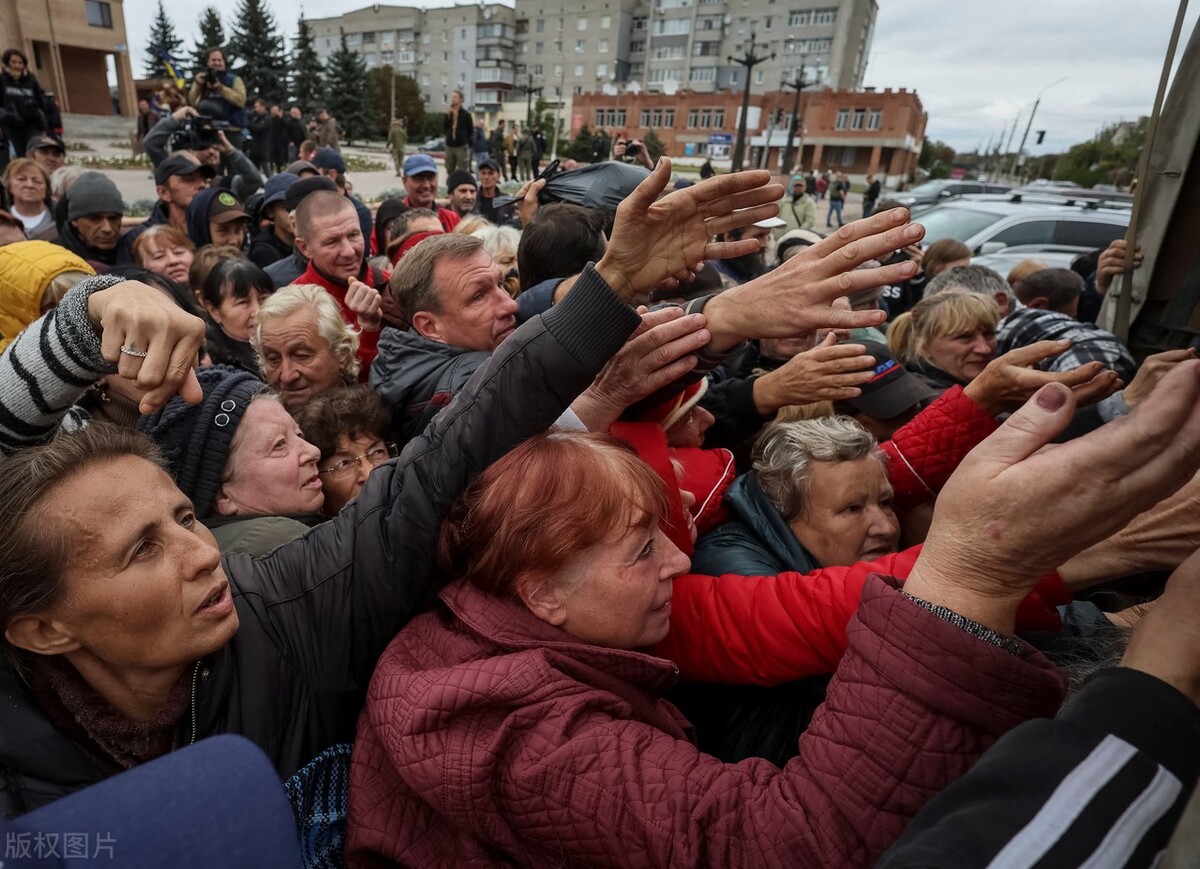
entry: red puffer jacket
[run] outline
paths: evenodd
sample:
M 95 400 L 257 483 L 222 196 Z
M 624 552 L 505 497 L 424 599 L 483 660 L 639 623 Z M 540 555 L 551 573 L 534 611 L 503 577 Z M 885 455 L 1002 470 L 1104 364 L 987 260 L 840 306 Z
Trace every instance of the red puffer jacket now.
M 850 634 L 850 644 L 823 706 L 800 741 L 800 755 L 781 769 L 758 758 L 727 765 L 693 747 L 690 724 L 661 695 L 677 678 L 672 663 L 649 655 L 586 645 L 531 615 L 519 602 L 492 597 L 460 582 L 442 591 L 443 607 L 412 620 L 383 654 L 372 681 L 352 760 L 347 858 L 351 866 L 562 866 L 665 867 L 864 866 L 873 864 L 925 802 L 966 771 L 982 752 L 1021 721 L 1054 714 L 1064 690 L 1056 669 L 1032 649 L 1020 658 L 974 638 L 902 597 L 884 578 L 871 578 Z
M 998 428 L 998 421 L 965 394 L 961 387 L 955 385 L 896 432 L 891 439 L 880 444 L 880 448 L 888 457 L 888 477 L 893 487 L 896 508 L 900 510 L 909 509 L 928 500 L 938 493 L 969 451 Z

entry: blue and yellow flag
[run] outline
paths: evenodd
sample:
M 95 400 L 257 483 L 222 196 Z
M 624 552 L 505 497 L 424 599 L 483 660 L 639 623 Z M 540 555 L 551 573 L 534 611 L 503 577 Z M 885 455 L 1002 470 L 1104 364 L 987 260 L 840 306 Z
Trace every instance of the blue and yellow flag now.
M 164 52 L 160 55 L 167 73 L 175 82 L 176 86 L 182 91 L 185 87 L 185 81 L 177 72 L 175 63 L 168 53 Z

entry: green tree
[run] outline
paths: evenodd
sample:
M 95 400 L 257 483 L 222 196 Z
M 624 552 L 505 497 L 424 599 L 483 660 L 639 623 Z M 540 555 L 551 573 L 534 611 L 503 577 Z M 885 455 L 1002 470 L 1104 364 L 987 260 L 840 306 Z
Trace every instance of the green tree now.
M 315 48 L 315 40 L 307 22 L 302 16 L 299 21 L 297 36 L 293 47 L 288 86 L 291 101 L 299 106 L 306 116 L 311 115 L 325 103 L 325 72 Z
M 1101 129 L 1093 139 L 1073 146 L 1056 160 L 1053 170 L 1053 179 L 1071 181 L 1088 188 L 1098 183 L 1110 183 L 1126 186 L 1135 173 L 1145 140 L 1148 118 L 1143 117 L 1135 124 L 1113 124 Z
M 283 103 L 287 95 L 287 76 L 289 65 L 283 38 L 279 32 L 275 18 L 263 0 L 241 0 L 229 45 L 230 52 L 240 62 L 240 75 L 245 83 L 249 99 L 260 97 L 269 103 Z
M 183 41 L 178 35 L 171 20 L 167 17 L 161 0 L 159 0 L 156 16 L 152 23 L 143 70 L 146 78 L 170 78 L 162 56 L 167 55 L 175 65 L 184 60 L 181 56 Z M 186 71 L 177 70 L 182 76 Z
M 664 155 L 666 148 L 653 129 L 651 129 L 646 134 L 643 140 L 647 152 L 651 160 L 656 163 Z
M 588 163 L 592 160 L 594 143 L 596 139 L 589 127 L 585 123 L 565 147 L 560 144 L 559 152 L 562 157 Z
M 370 129 L 370 107 L 372 103 L 371 82 L 364 62 L 359 54 L 348 49 L 344 30 L 342 30 L 339 47 L 331 54 L 326 69 L 327 96 L 331 113 L 335 115 L 340 126 L 345 132 L 347 141 L 368 136 Z
M 920 168 L 927 170 L 930 178 L 948 178 L 956 155 L 955 150 L 947 144 L 938 140 L 925 139 L 922 146 L 918 162 Z
M 190 81 L 191 76 L 197 72 L 205 70 L 207 66 L 207 54 L 209 47 L 224 47 L 225 43 L 224 27 L 217 9 L 213 6 L 208 6 L 202 12 L 199 24 L 200 32 L 192 52 L 190 70 L 180 70 L 181 75 Z
M 419 130 L 425 114 L 420 92 L 416 83 L 411 77 L 394 74 L 390 65 L 368 71 L 372 96 L 370 111 L 370 130 L 372 135 L 385 136 L 390 125 L 392 116 L 392 87 L 395 87 L 395 117 L 406 119 L 406 128 L 411 131 Z

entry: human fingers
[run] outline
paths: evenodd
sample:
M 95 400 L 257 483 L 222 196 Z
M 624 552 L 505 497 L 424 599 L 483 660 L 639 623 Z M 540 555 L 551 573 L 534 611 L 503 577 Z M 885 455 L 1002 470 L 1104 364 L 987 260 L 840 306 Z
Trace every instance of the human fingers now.
M 1030 367 L 1044 360 L 1059 355 L 1071 347 L 1071 340 L 1052 341 L 1046 340 L 1035 342 L 1025 346 L 1016 348 L 996 358 L 995 363 L 1003 363 L 1019 367 Z
M 769 192 L 761 195 L 772 195 L 776 200 L 782 197 L 784 191 L 781 184 L 771 183 L 771 174 L 765 170 L 749 170 L 741 172 L 718 175 L 671 195 L 685 194 L 698 204 L 710 203 L 734 196 L 744 191 L 764 188 Z
M 710 337 L 701 315 L 689 315 L 682 318 L 658 325 L 629 343 L 631 351 L 644 360 L 649 367 L 661 367 L 685 354 L 693 353 L 705 346 Z
M 746 227 L 760 221 L 775 217 L 779 211 L 777 202 L 770 202 L 749 207 L 712 217 L 706 218 L 705 227 L 707 232 L 711 235 L 724 235 L 735 229 Z
M 651 310 L 645 306 L 638 306 L 637 311 L 641 317 L 642 322 L 637 328 L 631 338 L 636 338 L 654 327 L 685 316 L 683 309 L 676 306 L 666 306 L 657 309 Z
M 149 356 L 149 340 L 140 336 L 142 331 L 135 326 L 127 329 L 120 330 L 123 336 L 121 343 L 118 349 L 117 372 L 120 376 L 131 381 L 136 381 L 144 360 Z
M 1077 406 L 1081 407 L 1093 404 L 1110 396 L 1122 388 L 1122 382 L 1116 372 L 1110 371 L 1101 371 L 1089 380 L 1076 385 L 1066 384 L 1071 387 L 1076 399 Z
M 998 466 L 999 471 L 1017 464 L 1030 457 L 1064 431 L 1073 416 L 1075 405 L 1073 395 L 1067 387 L 1057 383 L 1049 383 L 1040 389 L 1002 424 L 1000 428 L 971 451 L 963 463 L 990 465 Z
M 197 378 L 195 370 L 200 342 L 193 336 L 176 344 L 171 354 L 165 375 L 159 385 L 149 390 L 142 400 L 139 409 L 142 414 L 153 413 L 168 402 L 173 395 L 177 393 L 189 403 L 196 404 L 203 400 L 203 393 Z
M 669 158 L 663 157 L 652 171 L 618 207 L 617 214 L 618 219 L 624 215 L 642 214 L 650 208 L 657 200 L 669 181 L 671 173 L 671 166 Z
M 782 196 L 782 186 L 777 184 L 770 184 L 734 193 L 719 200 L 705 202 L 700 207 L 700 211 L 707 217 L 714 217 L 725 213 L 768 204 L 778 206 L 778 201 L 780 197 L 775 195 L 777 189 Z
M 695 367 L 698 363 L 698 359 L 692 352 L 671 362 L 647 371 L 639 384 L 640 388 L 640 396 L 638 400 L 654 393 L 681 378 Z
M 705 256 L 710 259 L 728 259 L 755 253 L 761 250 L 763 246 L 755 239 L 743 239 L 734 241 L 710 242 L 705 249 Z
M 810 248 L 814 256 L 820 256 L 821 269 L 817 269 L 817 274 L 834 274 L 855 268 L 870 260 L 886 261 L 893 251 L 906 242 L 920 239 L 925 233 L 924 227 L 917 222 L 901 225 L 893 225 L 873 233 L 842 238 L 830 236 L 821 243 Z M 896 265 L 905 266 L 908 277 L 915 273 L 920 264 L 912 259 Z M 820 248 L 832 240 L 834 244 Z M 841 229 L 849 229 L 849 225 Z M 863 270 L 869 272 L 878 270 Z

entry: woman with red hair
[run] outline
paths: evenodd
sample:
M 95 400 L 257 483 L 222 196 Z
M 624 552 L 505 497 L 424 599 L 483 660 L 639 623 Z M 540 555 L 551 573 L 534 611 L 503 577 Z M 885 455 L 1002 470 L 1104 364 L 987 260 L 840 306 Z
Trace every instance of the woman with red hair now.
M 438 556 L 456 579 L 441 592 L 439 605 L 402 629 L 379 661 L 360 720 L 352 767 L 347 856 L 351 865 L 699 866 L 872 865 L 924 802 L 968 769 L 986 747 L 1023 720 L 1051 715 L 1062 698 L 1062 679 L 1045 658 L 1013 636 L 1017 609 L 1038 577 L 1113 531 L 1176 487 L 1200 462 L 1199 364 L 1174 370 L 1129 426 L 1109 426 L 1046 453 L 1039 450 L 1068 425 L 1076 401 L 1065 385 L 1049 384 L 965 460 L 943 491 L 925 547 L 902 590 L 893 578 L 870 577 L 849 633 L 849 645 L 823 705 L 799 741 L 799 754 L 781 768 L 757 758 L 729 765 L 696 749 L 690 724 L 662 695 L 680 675 L 673 663 L 643 651 L 667 637 L 674 580 L 689 562 L 660 527 L 668 501 L 666 484 L 627 447 L 606 434 L 551 433 L 528 440 L 482 473 L 446 518 Z M 1121 466 L 1081 487 L 1072 483 L 1102 457 Z M 1054 498 L 1057 510 L 1037 509 Z

